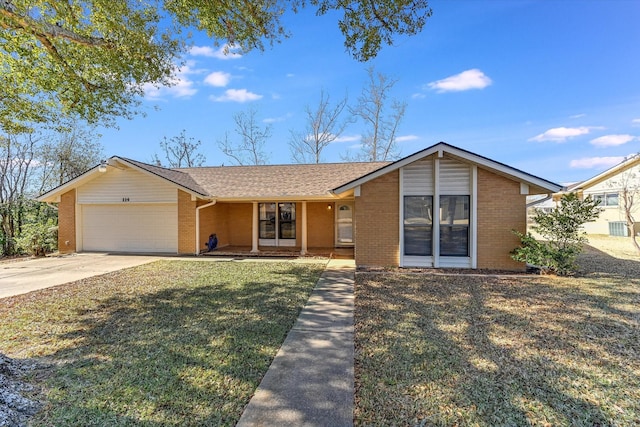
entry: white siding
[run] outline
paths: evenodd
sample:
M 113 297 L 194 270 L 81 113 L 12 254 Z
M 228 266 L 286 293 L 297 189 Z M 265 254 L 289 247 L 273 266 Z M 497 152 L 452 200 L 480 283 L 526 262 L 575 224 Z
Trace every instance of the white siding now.
M 173 185 L 158 177 L 151 176 L 133 169 L 124 169 L 108 168 L 107 172 L 99 175 L 96 179 L 82 186 L 78 190 L 77 198 L 79 204 L 112 203 L 177 203 L 177 188 Z
M 470 167 L 468 164 L 449 159 L 444 158 L 440 160 L 440 178 L 439 187 L 441 195 L 467 195 L 471 194 L 471 178 Z
M 434 195 L 434 182 L 433 161 L 430 157 L 410 164 L 402 168 L 403 188 L 403 195 Z

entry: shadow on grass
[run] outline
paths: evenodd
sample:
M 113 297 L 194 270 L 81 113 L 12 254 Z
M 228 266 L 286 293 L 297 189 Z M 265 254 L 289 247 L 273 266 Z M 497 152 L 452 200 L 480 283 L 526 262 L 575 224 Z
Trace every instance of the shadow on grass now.
M 34 425 L 132 425 L 159 426 L 234 425 L 237 421 L 307 299 L 322 270 L 320 266 L 283 264 L 191 263 L 157 263 L 84 281 L 77 286 L 77 298 L 68 300 L 72 313 L 52 323 L 52 330 L 65 330 L 51 340 L 63 344 L 45 358 L 54 365 L 46 384 L 49 391 L 47 405 L 33 420 Z
M 637 260 L 617 258 L 595 248 L 585 244 L 583 253 L 578 258 L 578 274 L 581 276 L 599 278 L 611 278 L 615 279 L 640 278 L 640 255 Z
M 524 425 L 549 423 L 553 425 L 630 425 L 640 421 L 640 335 L 639 328 L 640 284 L 637 279 L 617 277 L 601 286 L 593 279 L 525 277 L 520 278 L 385 275 L 359 274 L 356 283 L 356 423 L 360 425 L 383 424 L 407 425 Z

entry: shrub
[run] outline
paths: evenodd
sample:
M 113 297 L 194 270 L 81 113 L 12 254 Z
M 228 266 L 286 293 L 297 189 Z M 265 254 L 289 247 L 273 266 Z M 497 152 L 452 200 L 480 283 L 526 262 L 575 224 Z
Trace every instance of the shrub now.
M 531 233 L 524 234 L 514 230 L 515 234 L 520 238 L 522 246 L 512 251 L 512 258 L 517 261 L 528 263 L 541 268 L 543 272 L 553 272 L 560 275 L 567 275 L 576 271 L 575 260 L 582 250 L 582 246 L 587 240 L 582 229 L 583 224 L 594 220 L 600 215 L 599 201 L 595 201 L 590 196 L 581 201 L 576 194 L 570 193 L 563 196 L 558 207 L 547 213 L 537 210 L 533 218 L 535 225 L 531 228 L 540 235 L 543 240 L 537 241 Z
M 57 228 L 51 219 L 43 223 L 31 223 L 23 225 L 20 236 L 16 238 L 16 242 L 17 250 L 21 253 L 26 253 L 38 256 L 43 256 L 47 253 L 54 252 L 57 248 Z

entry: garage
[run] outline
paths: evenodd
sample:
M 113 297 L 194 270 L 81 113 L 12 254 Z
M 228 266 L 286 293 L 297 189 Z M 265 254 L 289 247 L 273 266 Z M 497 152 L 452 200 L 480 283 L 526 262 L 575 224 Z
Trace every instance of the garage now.
M 83 251 L 172 253 L 177 253 L 178 249 L 177 204 L 173 203 L 166 204 L 126 204 L 122 205 L 96 204 L 88 204 L 80 205 L 82 218 L 80 233 Z

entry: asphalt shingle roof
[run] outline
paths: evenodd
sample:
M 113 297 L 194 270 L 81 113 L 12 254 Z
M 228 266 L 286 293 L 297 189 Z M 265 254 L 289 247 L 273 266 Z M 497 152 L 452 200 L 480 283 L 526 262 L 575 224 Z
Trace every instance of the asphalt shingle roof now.
M 162 178 L 166 179 L 183 187 L 202 195 L 206 196 L 208 195 L 207 191 L 200 186 L 188 173 L 175 169 L 170 169 L 152 165 L 127 158 L 121 157 L 117 157 L 123 160 Z
M 367 163 L 329 163 L 298 165 L 229 166 L 188 168 L 176 169 L 174 171 L 188 174 L 209 195 L 216 198 L 229 199 L 251 198 L 314 197 L 328 196 L 332 189 L 351 181 L 389 164 L 389 162 L 371 162 Z
M 170 169 L 152 165 L 119 156 L 120 159 L 199 194 L 222 199 L 273 198 L 291 197 L 296 198 L 329 196 L 331 190 L 389 164 L 391 162 L 369 162 L 273 165 L 201 167 Z

